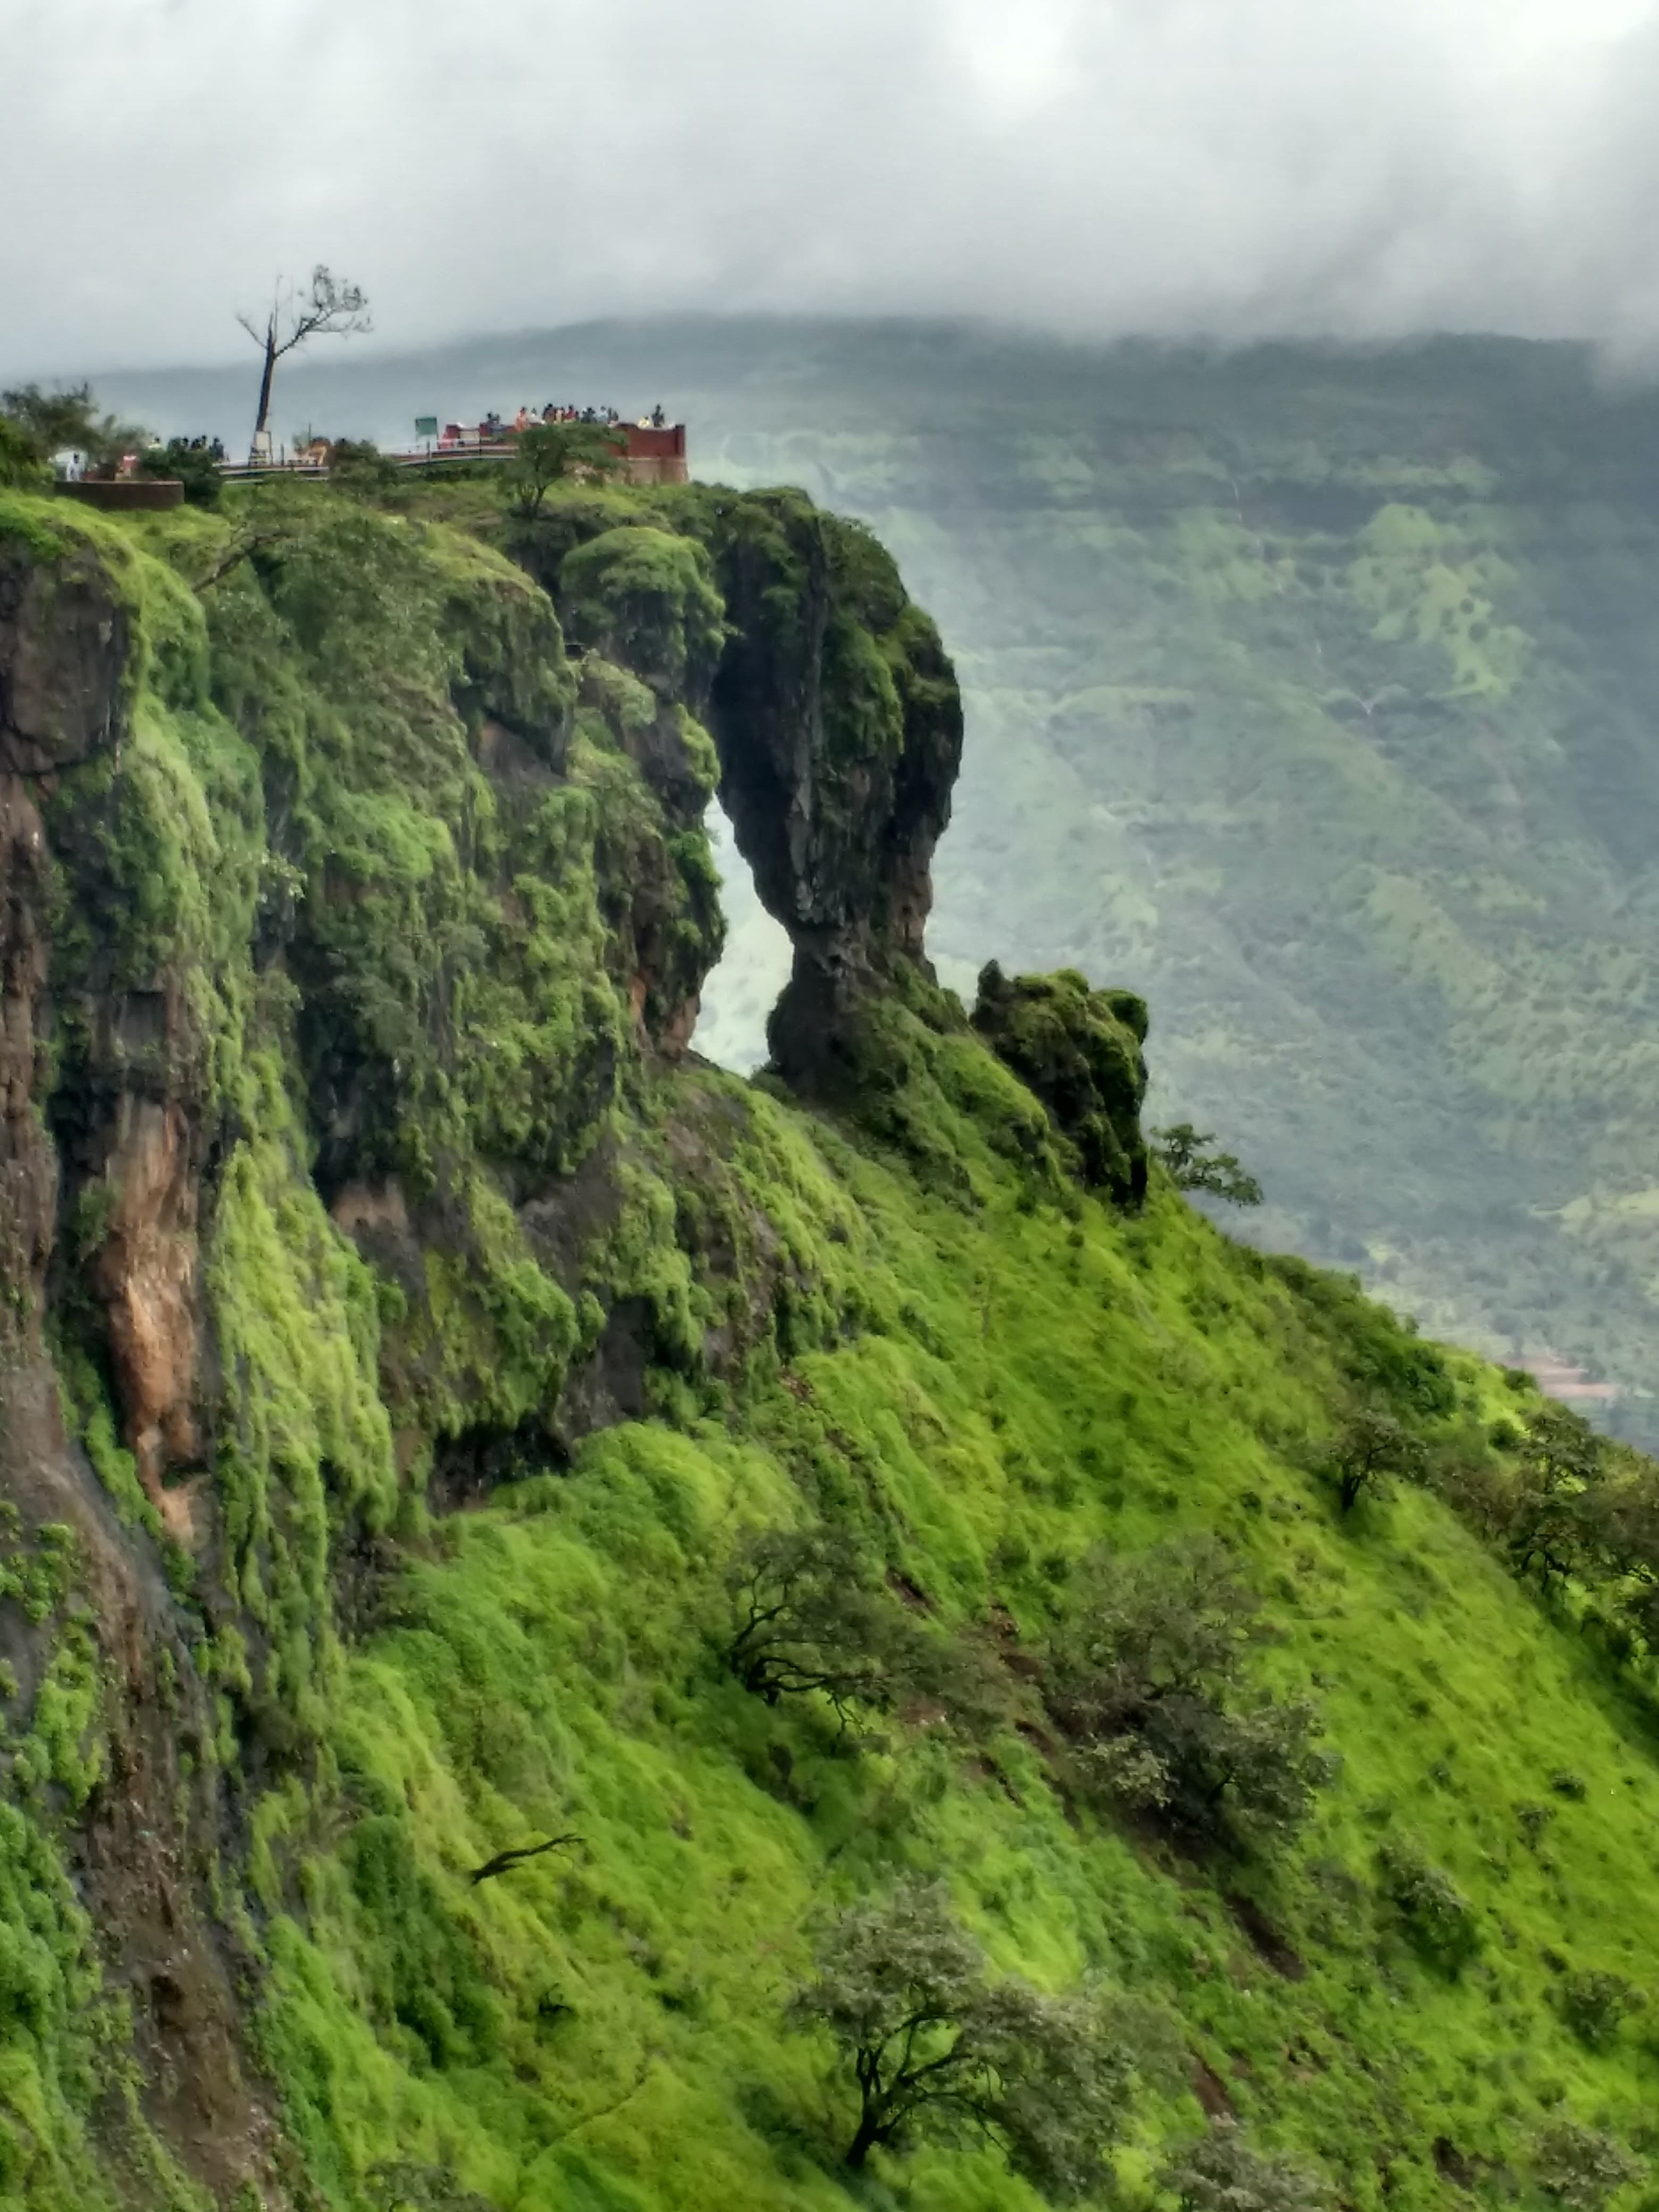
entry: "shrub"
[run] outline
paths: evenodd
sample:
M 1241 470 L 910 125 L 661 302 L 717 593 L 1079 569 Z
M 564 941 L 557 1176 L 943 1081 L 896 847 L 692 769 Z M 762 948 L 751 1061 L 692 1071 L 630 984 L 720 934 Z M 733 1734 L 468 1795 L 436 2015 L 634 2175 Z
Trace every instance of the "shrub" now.
M 1607 2133 L 1565 2121 L 1544 2130 L 1534 2145 L 1534 2169 L 1541 2190 L 1570 2212 L 1599 2212 L 1618 2190 L 1641 2177 L 1644 2167 L 1620 2142 Z
M 1523 1801 L 1516 1803 L 1514 1808 L 1516 1820 L 1528 1849 L 1535 1850 L 1550 1824 L 1557 1816 L 1555 1808 L 1532 1801 Z
M 1556 2002 L 1564 2022 L 1578 2039 L 1592 2050 L 1604 2050 L 1615 2040 L 1624 2021 L 1641 2010 L 1644 2002 L 1641 1993 L 1625 1978 L 1609 1972 L 1583 1970 L 1569 1973 L 1556 1992 Z
M 1079 1770 L 1125 1804 L 1156 1810 L 1193 1835 L 1241 1844 L 1291 1834 L 1305 1821 L 1315 1791 L 1329 1778 L 1330 1761 L 1315 1747 L 1319 1717 L 1310 1700 L 1281 1700 L 1249 1686 L 1246 1661 L 1258 1634 L 1259 1600 L 1242 1583 L 1224 1549 L 1212 1540 L 1162 1546 L 1134 1559 L 1097 1559 L 1089 1600 L 1054 1655 L 1050 1701 L 1056 1717 L 1076 1747 Z
M 449 2168 L 424 2166 L 410 2161 L 398 2160 L 377 2165 L 366 2176 L 375 2212 L 493 2212 L 489 2200 L 462 2186 Z
M 139 471 L 146 477 L 176 479 L 183 483 L 185 500 L 190 504 L 210 509 L 218 506 L 223 484 L 219 468 L 209 450 L 177 437 L 162 447 L 149 447 L 139 457 Z
M 1400 1843 L 1386 1845 L 1378 1856 L 1384 1894 L 1395 1907 L 1415 1947 L 1425 1959 L 1453 1977 L 1478 1953 L 1480 1944 L 1480 1930 L 1474 1910 L 1447 1873 L 1428 1863 L 1413 1845 Z
M 792 2000 L 789 2016 L 798 2026 L 827 2028 L 852 2071 L 860 2095 L 859 2118 L 844 2156 L 848 2166 L 860 2168 L 876 2146 L 896 2150 L 921 2136 L 948 2142 L 981 2136 L 997 2144 L 1013 2169 L 1052 2197 L 1067 2199 L 1091 2192 L 1108 2180 L 1107 2155 L 1123 2128 L 1132 2073 L 1130 2061 L 1099 2007 L 1085 1998 L 1051 1998 L 1018 1978 L 989 1981 L 979 1946 L 951 1919 L 942 1886 L 907 1887 L 886 1900 L 856 1905 L 830 1923 L 817 1947 L 817 1975 Z
M 404 471 L 397 462 L 384 454 L 374 441 L 343 439 L 333 441 L 329 448 L 328 468 L 331 485 L 359 496 L 373 496 L 398 488 L 404 481 Z
M 1166 2161 L 1158 2176 L 1160 2185 L 1176 2197 L 1181 2212 L 1327 2212 L 1333 2201 L 1326 2181 L 1312 2169 L 1289 2156 L 1255 2152 L 1235 2125 L 1224 2123 Z

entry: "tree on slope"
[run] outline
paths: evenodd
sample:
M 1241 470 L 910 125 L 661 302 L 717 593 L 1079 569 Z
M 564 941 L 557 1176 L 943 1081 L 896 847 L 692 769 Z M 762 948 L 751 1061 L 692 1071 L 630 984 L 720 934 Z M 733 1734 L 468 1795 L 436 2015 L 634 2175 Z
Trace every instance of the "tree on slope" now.
M 1322 2178 L 1308 2166 L 1288 2156 L 1255 2152 L 1234 2124 L 1224 2124 L 1167 2160 L 1158 2177 L 1162 2186 L 1174 2196 L 1182 2212 L 1330 2212 L 1332 2197 Z
M 619 470 L 623 458 L 613 437 L 599 426 L 579 422 L 553 422 L 531 425 L 517 435 L 510 477 L 519 512 L 527 520 L 538 515 L 548 489 L 559 479 L 577 473 L 600 477 Z
M 848 2166 L 860 2169 L 877 2146 L 896 2149 L 921 2136 L 948 2142 L 984 2137 L 997 2144 L 1014 2170 L 1056 2200 L 1073 2198 L 1099 2188 L 1108 2177 L 1107 2154 L 1122 2130 L 1133 2071 L 1129 2058 L 1099 2007 L 1085 1998 L 1048 1997 L 1020 1979 L 989 1980 L 981 1951 L 951 1916 L 942 1886 L 904 1887 L 890 1899 L 856 1905 L 830 1924 L 818 1947 L 817 1977 L 796 1994 L 789 2011 L 797 2026 L 826 2027 L 852 2069 L 860 2097 L 859 2118 L 844 2156 Z
M 1362 1407 L 1351 1415 L 1334 1439 L 1327 1465 L 1328 1478 L 1337 1490 L 1340 1510 L 1345 1516 L 1353 1509 L 1362 1495 L 1387 1496 L 1391 1477 L 1421 1482 L 1426 1476 L 1429 1458 L 1422 1441 L 1393 1416 L 1379 1408 Z
M 1513 1489 L 1506 1539 L 1510 1558 L 1518 1574 L 1536 1571 L 1545 1585 L 1585 1572 L 1597 1565 L 1603 1544 L 1600 1491 L 1609 1465 L 1609 1448 L 1582 1417 L 1565 1406 L 1552 1402 L 1539 1408 L 1529 1421 Z
M 317 336 L 346 337 L 371 330 L 368 298 L 360 287 L 335 278 L 325 264 L 314 267 L 307 290 L 280 279 L 262 325 L 242 313 L 235 318 L 264 354 L 263 370 L 254 432 L 255 441 L 268 427 L 273 379 L 276 362 Z
M 757 1532 L 740 1547 L 728 1568 L 727 1586 L 733 1605 L 733 1632 L 721 1651 L 724 1662 L 745 1689 L 775 1705 L 783 1698 L 819 1693 L 829 1701 L 844 1728 L 856 1708 L 886 1713 L 908 1697 L 936 1703 L 955 1723 L 969 1727 L 998 1712 L 1006 1692 L 999 1668 L 972 1644 L 930 1630 L 911 1618 L 870 1561 L 842 1531 L 817 1529 Z
M 1329 1760 L 1317 1747 L 1318 1711 L 1308 1699 L 1279 1699 L 1250 1684 L 1247 1659 L 1261 1635 L 1259 1603 L 1218 1542 L 1201 1539 L 1162 1546 L 1136 1558 L 1100 1557 L 1093 1563 L 1089 1595 L 1058 1644 L 1050 1667 L 1048 1702 L 1074 1748 L 1079 1772 L 1123 1803 L 1160 1813 L 1190 1836 L 1247 1846 L 1294 1832 L 1307 1818 L 1314 1794 L 1328 1779 Z
M 88 383 L 49 392 L 33 383 L 0 392 L 0 419 L 10 427 L 0 442 L 0 451 L 9 451 L 20 467 L 24 457 L 40 465 L 62 448 L 77 448 L 85 453 L 94 468 L 109 468 L 125 453 L 147 443 L 147 433 L 100 410 Z
M 1154 1152 L 1170 1174 L 1177 1189 L 1206 1193 L 1231 1203 L 1248 1206 L 1260 1205 L 1263 1195 L 1260 1182 L 1245 1170 L 1236 1155 L 1213 1151 L 1213 1133 L 1200 1132 L 1189 1122 L 1161 1127 L 1152 1132 Z

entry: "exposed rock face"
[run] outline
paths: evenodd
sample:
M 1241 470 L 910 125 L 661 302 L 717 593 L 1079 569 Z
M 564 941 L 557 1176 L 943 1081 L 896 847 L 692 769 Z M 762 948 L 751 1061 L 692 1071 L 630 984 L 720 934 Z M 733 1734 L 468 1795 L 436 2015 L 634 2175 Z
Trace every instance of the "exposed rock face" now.
M 88 975 L 109 985 L 82 998 L 77 1026 L 83 1054 L 64 1164 L 46 1133 L 51 842 L 43 807 L 61 773 L 118 750 L 125 726 L 132 633 L 110 580 L 86 549 L 35 561 L 14 545 L 0 551 L 0 1267 L 12 1285 L 11 1316 L 38 1303 L 54 1244 L 60 1182 L 70 1203 L 80 1200 L 91 1283 L 107 1311 L 109 1355 L 141 1479 L 158 1509 L 167 1510 L 161 1472 L 198 1453 L 192 1401 L 199 1348 L 194 1294 L 201 1084 L 184 1038 L 189 1024 L 180 994 L 158 977 L 154 990 L 121 990 L 94 952 Z M 118 928 L 125 917 L 117 902 L 110 921 Z
M 49 562 L 33 558 L 25 548 L 0 544 L 0 1350 L 16 1358 L 39 1354 L 39 1319 L 54 1239 L 59 1178 L 57 1155 L 44 1123 L 49 1025 L 51 854 L 40 804 L 40 779 L 118 742 L 124 715 L 128 624 L 106 576 L 90 556 Z
M 641 1041 L 672 1058 L 684 1050 L 696 1023 L 702 985 L 724 941 L 714 879 L 694 864 L 688 835 L 701 825 L 718 772 L 713 746 L 699 720 L 726 635 L 722 605 L 707 553 L 696 542 L 651 526 L 607 530 L 568 553 L 558 574 L 559 603 L 571 642 L 584 647 L 580 701 L 600 714 L 618 747 L 635 763 L 661 805 L 675 843 L 667 847 L 644 825 L 617 860 L 616 880 L 629 886 L 626 900 L 612 902 L 613 923 L 631 954 L 629 998 Z
M 1149 1022 L 1145 1002 L 1127 990 L 1094 990 L 1077 970 L 1008 978 L 994 962 L 982 969 L 971 1023 L 977 1032 L 1048 1108 L 1057 1131 L 1073 1146 L 1084 1182 L 1106 1191 L 1118 1204 L 1138 1204 L 1147 1188 L 1147 1153 L 1138 1116 L 1148 1079 L 1142 1048 Z
M 932 897 L 930 866 L 960 763 L 963 725 L 952 668 L 930 620 L 909 602 L 887 553 L 860 526 L 820 514 L 796 494 L 750 497 L 732 514 L 719 542 L 718 563 L 733 635 L 714 683 L 710 718 L 720 757 L 720 794 L 765 907 L 788 930 L 795 951 L 793 975 L 768 1029 L 775 1061 L 793 1082 L 832 1090 L 844 1073 L 843 1030 L 864 990 L 904 963 L 925 969 L 923 936 Z
M 103 1172 L 111 1197 L 107 1234 L 94 1261 L 94 1277 L 106 1305 L 112 1361 L 141 1481 L 167 1522 L 174 1499 L 161 1486 L 162 1471 L 194 1462 L 200 1449 L 193 1401 L 198 1364 L 197 1296 L 198 1182 L 190 1120 L 179 1102 L 120 1093 Z
M 149 1551 L 119 1525 L 82 1455 L 64 1437 L 58 1382 L 45 1354 L 40 1323 L 50 1293 L 72 1278 L 106 1320 L 108 1368 L 144 1489 L 174 1534 L 189 1535 L 181 1492 L 163 1487 L 164 1468 L 198 1457 L 198 1221 L 203 1152 L 201 1066 L 182 994 L 160 976 L 153 990 L 118 988 L 76 894 L 83 887 L 50 825 L 62 778 L 105 757 L 113 763 L 126 733 L 133 629 L 108 576 L 85 548 L 45 558 L 0 537 L 0 1489 L 8 1552 L 25 1556 L 46 1532 L 68 1532 L 73 1542 L 75 1629 L 94 1643 L 103 1693 L 82 1743 L 89 1782 L 64 1845 L 77 1891 L 96 1928 L 107 1985 L 128 2000 L 144 2118 L 223 2200 L 247 2185 L 273 2206 L 284 2202 L 272 2163 L 278 2132 L 242 2057 L 234 1980 L 246 1968 L 204 1908 L 198 1875 L 219 1838 L 210 1695 L 193 1669 L 171 1594 Z M 8 1607 L 0 1634 L 12 1683 L 32 1695 L 65 1633 L 61 1613 Z M 52 933 L 67 890 L 87 963 L 71 1009 L 55 995 Z
M 46 1042 L 43 1031 L 50 956 L 43 921 L 51 884 L 43 823 L 22 777 L 0 774 L 0 1366 L 6 1355 L 33 1357 L 39 1350 L 39 1324 L 47 1264 L 52 1244 L 58 1187 L 57 1158 L 36 1107 L 45 1073 Z
M 118 741 L 125 716 L 130 622 L 103 569 L 88 552 L 40 562 L 18 548 L 0 545 L 0 774 L 39 775 L 74 764 Z

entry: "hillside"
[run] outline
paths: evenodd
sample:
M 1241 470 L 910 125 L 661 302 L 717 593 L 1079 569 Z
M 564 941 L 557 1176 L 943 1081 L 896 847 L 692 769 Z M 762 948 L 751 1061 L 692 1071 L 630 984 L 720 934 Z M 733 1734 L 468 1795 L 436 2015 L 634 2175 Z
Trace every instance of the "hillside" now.
M 1220 1127 L 1263 1176 L 1272 1207 L 1261 1234 L 1345 1263 L 1434 1324 L 1516 1358 L 1553 1348 L 1644 1395 L 1653 1382 L 1656 1154 L 1646 1105 L 1654 1061 L 1656 674 L 1659 405 L 1600 389 L 1571 349 L 1451 343 L 1358 360 L 1281 349 L 1221 361 L 1121 351 L 1102 360 L 932 356 L 906 376 L 856 384 L 846 347 L 817 374 L 835 427 L 804 434 L 773 401 L 741 432 L 725 412 L 709 468 L 804 482 L 883 532 L 960 650 L 971 732 L 956 830 L 941 854 L 936 948 L 966 970 L 994 949 L 1026 964 L 1134 975 L 1156 1002 L 1167 1113 Z M 1626 1431 L 1652 1438 L 1653 1417 L 1636 1395 L 1614 1416 Z M 1018 415 L 991 397 L 992 376 L 1029 399 Z
M 736 2205 L 1014 2212 L 1056 2201 L 976 2135 L 844 2159 L 859 2105 L 829 2034 L 790 2014 L 824 1914 L 936 1876 L 994 1974 L 1099 2006 L 1134 2075 L 1115 2105 L 1116 2188 L 1146 2212 L 1164 2155 L 1204 2133 L 1310 2161 L 1353 2209 L 1638 2203 L 1654 2094 L 1656 1756 L 1650 1662 L 1656 1470 L 1553 1419 L 1526 1380 L 1425 1342 L 1336 1277 L 1231 1243 L 1188 1205 L 1140 1141 L 1142 1005 L 1075 978 L 986 978 L 970 1020 L 923 957 L 932 850 L 949 814 L 963 734 L 951 662 L 877 542 L 794 495 L 559 489 L 527 520 L 489 483 L 389 486 L 366 464 L 355 484 L 237 493 L 218 512 L 117 521 L 0 494 L 1 1473 L 7 1793 L 0 1812 L 0 2205 L 415 2212 L 697 2212 Z M 746 1083 L 684 1048 L 721 931 L 702 818 L 714 784 L 795 957 L 766 1076 Z M 1151 1595 L 1179 1644 L 1191 1580 L 1238 1679 L 1100 1717 L 1086 1654 Z M 1375 1435 L 1402 1476 L 1344 1510 L 1328 1480 Z M 756 1668 L 752 1595 L 793 1560 L 773 1674 Z M 1153 1787 L 1166 1723 L 1209 1746 Z
M 1346 1265 L 1429 1325 L 1511 1359 L 1553 1351 L 1622 1385 L 1613 1425 L 1651 1442 L 1658 1168 L 1651 1119 L 1655 638 L 1659 570 L 1659 400 L 1603 383 L 1580 349 L 1472 339 L 1365 355 L 1283 346 L 1224 356 L 1126 347 L 1103 352 L 929 326 L 708 323 L 605 326 L 472 345 L 417 361 L 329 364 L 290 387 L 294 415 L 403 437 L 414 413 L 569 391 L 647 404 L 661 392 L 690 418 L 699 470 L 747 484 L 789 481 L 871 522 L 895 550 L 958 657 L 969 733 L 954 825 L 940 852 L 933 951 L 963 989 L 984 959 L 1133 977 L 1157 1008 L 1155 1115 L 1218 1127 L 1267 1186 L 1259 1237 Z M 746 1066 L 775 979 L 740 931 L 748 970 L 718 978 L 706 1040 Z M 232 428 L 246 395 L 210 377 L 112 385 L 141 414 Z

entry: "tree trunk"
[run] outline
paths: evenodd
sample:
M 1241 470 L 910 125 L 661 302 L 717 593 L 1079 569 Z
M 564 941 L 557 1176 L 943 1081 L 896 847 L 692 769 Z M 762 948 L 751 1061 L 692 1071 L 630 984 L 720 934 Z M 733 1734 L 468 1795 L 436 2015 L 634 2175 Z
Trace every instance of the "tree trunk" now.
M 255 440 L 267 427 L 276 351 L 275 322 L 269 325 L 265 342 L 264 360 L 254 434 Z
M 861 2115 L 856 2133 L 846 2154 L 844 2162 L 848 2166 L 855 2170 L 862 2168 L 871 2150 L 880 2138 L 881 2124 L 878 2109 L 867 2103 Z

